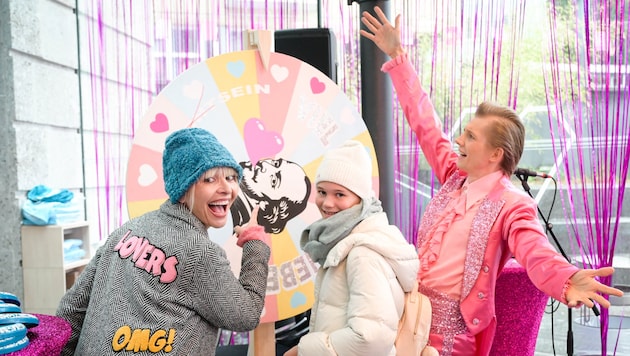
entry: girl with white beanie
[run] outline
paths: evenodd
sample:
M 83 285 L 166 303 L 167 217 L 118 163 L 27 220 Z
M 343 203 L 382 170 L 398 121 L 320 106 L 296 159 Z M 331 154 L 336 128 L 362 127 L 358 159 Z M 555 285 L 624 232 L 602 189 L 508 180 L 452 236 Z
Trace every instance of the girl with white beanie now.
M 284 356 L 297 355 L 343 355 L 380 356 L 397 354 L 394 346 L 398 324 L 404 305 L 404 292 L 411 291 L 420 265 L 414 245 L 409 244 L 396 226 L 390 225 L 372 188 L 372 166 L 369 154 L 360 142 L 350 140 L 339 147 L 330 150 L 325 154 L 316 174 L 316 204 L 323 217 L 306 228 L 301 235 L 301 247 L 320 267 L 315 282 L 315 300 L 311 314 L 309 333 L 301 338 L 298 345 L 287 352 Z

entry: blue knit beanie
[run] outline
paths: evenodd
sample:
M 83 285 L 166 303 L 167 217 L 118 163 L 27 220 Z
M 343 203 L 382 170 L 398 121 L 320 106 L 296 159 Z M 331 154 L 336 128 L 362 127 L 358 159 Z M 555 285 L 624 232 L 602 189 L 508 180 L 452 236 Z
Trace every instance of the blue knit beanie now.
M 230 153 L 216 138 L 212 133 L 200 128 L 186 128 L 174 132 L 167 137 L 163 154 L 163 172 L 165 188 L 171 202 L 176 203 L 183 196 L 190 186 L 200 178 L 203 173 L 212 168 L 221 167 L 233 168 L 238 174 L 239 182 L 242 177 L 242 169 Z

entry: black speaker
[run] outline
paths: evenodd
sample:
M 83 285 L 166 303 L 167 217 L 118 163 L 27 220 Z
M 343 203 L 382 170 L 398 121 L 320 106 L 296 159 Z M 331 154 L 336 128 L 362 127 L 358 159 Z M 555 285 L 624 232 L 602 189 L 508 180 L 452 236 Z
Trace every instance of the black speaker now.
M 337 84 L 337 77 L 336 40 L 334 34 L 330 29 L 324 28 L 308 28 L 306 29 L 297 29 L 279 30 L 274 32 L 274 42 L 275 52 L 290 55 L 299 59 L 309 64 L 318 69 L 326 75 Z

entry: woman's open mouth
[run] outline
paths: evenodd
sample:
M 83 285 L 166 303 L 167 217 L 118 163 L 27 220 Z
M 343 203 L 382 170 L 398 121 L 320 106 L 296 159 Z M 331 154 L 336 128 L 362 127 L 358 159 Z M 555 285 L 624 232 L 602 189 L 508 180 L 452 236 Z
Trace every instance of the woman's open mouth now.
M 223 200 L 214 202 L 208 204 L 208 206 L 211 211 L 215 216 L 219 216 L 222 217 L 227 215 L 228 205 L 229 207 L 229 201 L 227 200 Z

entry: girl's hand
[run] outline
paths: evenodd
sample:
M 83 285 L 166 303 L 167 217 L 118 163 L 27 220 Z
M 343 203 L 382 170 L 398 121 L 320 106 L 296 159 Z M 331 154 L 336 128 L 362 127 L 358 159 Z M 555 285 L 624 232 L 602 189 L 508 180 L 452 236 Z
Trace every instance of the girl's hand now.
M 360 30 L 361 35 L 369 39 L 376 44 L 378 48 L 388 55 L 393 58 L 405 53 L 405 52 L 401 44 L 400 21 L 400 15 L 397 15 L 395 19 L 395 26 L 392 26 L 383 12 L 379 7 L 375 7 L 374 9 L 379 19 L 376 18 L 366 11 L 363 12 L 361 20 L 370 32 L 364 30 Z
M 294 346 L 283 354 L 283 356 L 297 356 L 298 354 L 298 347 L 296 346 Z

